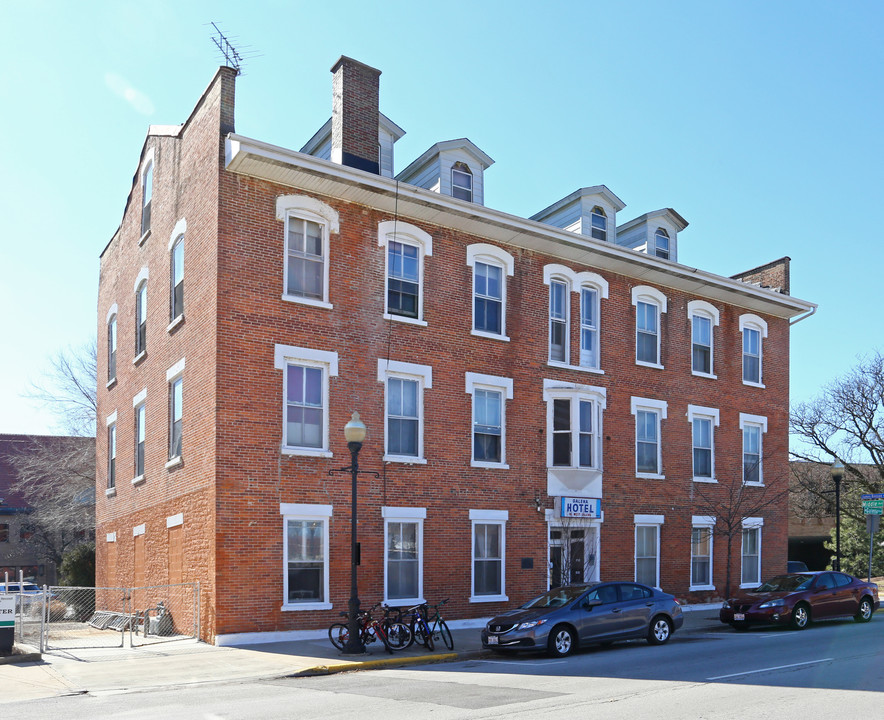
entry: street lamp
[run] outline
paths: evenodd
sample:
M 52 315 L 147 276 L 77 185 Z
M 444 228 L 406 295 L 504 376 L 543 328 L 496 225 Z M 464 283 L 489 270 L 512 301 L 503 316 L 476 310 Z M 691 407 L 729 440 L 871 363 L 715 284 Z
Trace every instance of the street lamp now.
M 830 473 L 835 485 L 836 511 L 836 552 L 833 570 L 841 571 L 840 530 L 840 492 L 841 482 L 844 476 L 844 465 L 837 457 L 831 466 Z
M 357 540 L 357 478 L 359 473 L 370 474 L 376 477 L 380 477 L 378 473 L 371 471 L 360 471 L 358 465 L 358 454 L 362 447 L 367 431 L 365 424 L 361 422 L 358 412 L 353 411 L 351 419 L 344 427 L 344 433 L 351 456 L 351 465 L 347 467 L 328 471 L 329 475 L 337 473 L 350 473 L 351 477 L 351 592 L 348 604 L 348 638 L 343 650 L 344 654 L 365 654 L 365 648 L 360 636 L 359 617 L 358 618 L 360 603 L 358 596 L 357 569 L 359 557 L 359 550 Z

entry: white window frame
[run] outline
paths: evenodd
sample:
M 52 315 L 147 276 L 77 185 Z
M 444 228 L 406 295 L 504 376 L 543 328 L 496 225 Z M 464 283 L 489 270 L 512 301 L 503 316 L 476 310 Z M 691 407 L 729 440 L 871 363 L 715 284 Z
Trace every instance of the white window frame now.
M 763 460 L 764 454 L 764 436 L 767 432 L 768 426 L 767 416 L 739 413 L 739 428 L 741 432 L 741 477 L 744 485 L 755 486 L 764 486 L 764 464 Z M 759 480 L 756 482 L 746 481 L 745 476 L 745 453 L 746 455 L 745 431 L 747 427 L 757 428 L 759 435 L 759 449 L 758 474 Z
M 469 509 L 469 517 L 471 524 L 470 542 L 471 552 L 471 591 L 469 603 L 498 602 L 505 602 L 509 600 L 506 594 L 506 525 L 509 513 L 505 510 Z M 500 541 L 501 595 L 475 595 L 475 569 L 477 559 L 475 555 L 475 534 L 477 525 L 498 525 L 500 529 Z
M 134 413 L 133 426 L 134 430 L 133 443 L 133 452 L 134 468 L 136 471 L 132 480 L 132 485 L 139 485 L 145 481 L 146 467 L 146 406 L 147 388 L 143 388 L 141 392 L 134 396 L 132 404 Z M 145 437 L 144 455 L 142 458 L 142 471 L 139 475 L 137 472 L 137 459 L 139 439 L 139 428 L 140 424 L 142 433 Z M 143 422 L 139 424 L 139 415 L 143 413 Z
M 378 359 L 377 372 L 377 381 L 384 384 L 384 461 L 411 464 L 427 464 L 424 452 L 424 392 L 432 387 L 432 366 L 382 359 Z M 387 403 L 388 387 L 387 382 L 389 378 L 399 378 L 418 382 L 417 404 L 418 419 L 418 452 L 418 456 L 394 455 L 388 452 L 388 420 Z
M 115 493 L 117 485 L 116 480 L 118 474 L 116 464 L 117 432 L 117 412 L 116 410 L 106 418 L 107 437 L 107 464 L 106 471 L 107 477 L 106 490 Z
M 281 300 L 326 309 L 334 308 L 329 299 L 329 291 L 331 234 L 340 234 L 339 214 L 334 208 L 315 198 L 301 195 L 284 195 L 276 199 L 276 218 L 283 223 L 283 284 Z M 323 292 L 321 299 L 304 297 L 288 293 L 288 267 L 289 235 L 288 230 L 290 218 L 313 222 L 320 225 L 322 234 L 323 270 L 322 276 Z
M 742 524 L 741 541 L 741 560 L 740 573 L 741 571 L 740 585 L 740 589 L 757 587 L 761 582 L 762 550 L 762 541 L 763 537 L 762 528 L 764 524 L 764 519 L 760 517 L 743 518 Z M 744 546 L 744 539 L 743 535 L 746 530 L 754 530 L 757 534 L 757 566 L 756 571 L 757 581 L 746 583 L 743 582 L 743 575 L 745 559 Z
M 665 519 L 664 515 L 634 514 L 634 582 L 647 584 L 637 578 L 638 565 L 637 544 L 638 529 L 648 527 L 654 528 L 656 536 L 656 559 L 655 567 L 656 583 L 651 586 L 656 588 L 660 588 L 661 543 L 661 527 L 664 523 Z
M 386 319 L 426 327 L 427 323 L 424 318 L 425 259 L 433 255 L 433 240 L 430 234 L 418 227 L 403 221 L 383 221 L 378 224 L 378 246 L 384 248 L 384 311 L 383 318 Z M 390 313 L 388 305 L 389 293 L 388 287 L 389 275 L 389 251 L 387 246 L 390 241 L 394 241 L 406 245 L 417 247 L 418 251 L 418 265 L 417 318 L 412 318 Z
M 717 379 L 715 372 L 715 350 L 714 333 L 715 329 L 720 323 L 720 315 L 718 309 L 712 304 L 702 300 L 692 300 L 687 303 L 688 318 L 691 328 L 691 347 L 690 351 L 692 375 L 706 378 Z M 708 373 L 696 370 L 693 364 L 693 357 L 694 333 L 693 322 L 695 317 L 704 318 L 710 322 L 710 342 L 709 346 L 710 360 L 710 372 Z
M 608 298 L 609 284 L 600 274 L 587 271 L 577 273 L 565 266 L 557 264 L 550 264 L 543 267 L 544 283 L 550 287 L 547 297 L 548 332 L 547 337 L 547 362 L 548 366 L 564 368 L 597 374 L 604 374 L 600 366 L 601 350 L 601 301 Z M 565 313 L 565 361 L 552 359 L 551 351 L 552 321 L 552 282 L 562 283 L 565 287 L 564 309 Z M 583 315 L 582 292 L 584 288 L 596 291 L 595 313 L 596 317 L 596 341 L 598 348 L 596 365 L 585 364 L 582 349 L 582 333 L 584 326 Z M 580 320 L 580 331 L 578 339 L 578 365 L 571 365 L 571 301 L 570 292 L 579 292 Z
M 384 603 L 395 606 L 402 606 L 426 603 L 423 593 L 424 582 L 424 557 L 423 528 L 426 517 L 426 508 L 414 507 L 402 507 L 382 506 L 381 510 L 384 521 L 384 554 L 383 558 L 384 576 Z M 417 525 L 416 531 L 418 580 L 418 596 L 410 598 L 393 598 L 389 597 L 388 568 L 389 540 L 389 525 L 391 523 L 408 523 Z
M 466 255 L 467 265 L 471 268 L 473 273 L 471 289 L 472 307 L 472 315 L 471 334 L 475 336 L 506 341 L 511 341 L 506 332 L 507 298 L 507 277 L 514 276 L 514 257 L 508 252 L 491 244 L 474 244 L 468 246 Z M 475 306 L 476 297 L 475 288 L 475 276 L 477 263 L 498 267 L 502 269 L 501 290 L 501 334 L 496 334 L 476 329 Z
M 147 348 L 147 318 L 148 286 L 149 272 L 147 267 L 143 267 L 140 272 L 136 280 L 134 289 L 135 301 L 135 355 L 133 360 L 133 364 L 137 364 L 142 358 L 146 356 Z M 143 343 L 139 349 L 139 336 L 142 323 L 145 329 Z M 143 301 L 141 300 L 142 288 L 143 290 Z
M 174 295 L 176 286 L 174 275 L 174 250 L 180 241 L 182 248 L 181 275 L 181 284 L 184 284 L 186 275 L 185 270 L 185 250 L 186 230 L 187 226 L 186 219 L 182 218 L 176 224 L 170 236 L 168 245 L 169 257 L 169 277 L 170 281 L 169 290 L 169 311 L 170 321 L 166 332 L 171 332 L 183 322 L 185 315 L 184 310 L 185 306 L 183 288 L 182 295 L 181 311 L 178 315 L 174 315 L 175 309 Z
M 282 518 L 282 533 L 283 551 L 282 555 L 283 599 L 281 610 L 287 611 L 328 610 L 333 608 L 330 598 L 330 559 L 329 526 L 333 511 L 333 505 L 280 503 L 280 514 Z M 302 603 L 288 603 L 289 590 L 288 585 L 288 534 L 287 529 L 289 520 L 321 521 L 323 525 L 324 565 L 323 575 L 324 579 L 323 601 Z
M 472 171 L 466 163 L 458 162 L 451 167 L 451 195 L 453 198 L 468 202 L 473 202 L 474 198 L 474 189 L 473 191 L 474 177 Z M 455 172 L 469 178 L 469 187 L 455 181 Z M 458 198 L 455 194 L 455 188 L 469 192 L 469 198 Z
M 671 259 L 672 251 L 672 241 L 668 231 L 664 227 L 659 227 L 655 230 L 654 237 L 654 256 L 661 259 Z M 661 248 L 659 240 L 661 236 L 666 238 L 667 243 L 667 247 L 665 251 L 665 255 L 661 255 L 660 252 Z
M 599 206 L 594 206 L 590 214 L 590 237 L 596 240 L 606 242 L 608 233 L 608 219 L 604 209 Z M 596 228 L 592 221 L 596 217 L 601 217 L 604 222 L 604 228 Z M 597 230 L 601 237 L 596 237 Z
M 697 476 L 695 468 L 692 473 L 694 482 L 717 483 L 716 464 L 715 428 L 719 427 L 720 421 L 720 414 L 719 409 L 715 408 L 692 405 L 688 405 L 686 416 L 691 427 L 692 468 L 694 468 L 694 451 L 697 447 L 694 445 L 693 424 L 695 419 L 700 419 L 710 421 L 710 429 L 711 477 Z
M 118 308 L 115 302 L 108 311 L 106 319 L 107 359 L 107 363 L 106 368 L 108 377 L 106 387 L 109 388 L 117 381 L 118 339 Z M 113 369 L 113 375 L 110 374 Z
M 282 400 L 280 453 L 286 455 L 329 458 L 333 456 L 330 447 L 329 434 L 330 402 L 330 377 L 338 377 L 339 371 L 338 353 L 288 345 L 274 344 L 274 368 L 282 371 Z M 318 368 L 323 371 L 322 384 L 322 403 L 323 429 L 322 444 L 320 448 L 313 448 L 287 445 L 287 384 L 288 376 L 287 369 L 289 365 Z
M 634 424 L 635 446 L 635 474 L 637 478 L 650 479 L 665 479 L 662 462 L 662 448 L 663 444 L 662 431 L 662 421 L 667 419 L 668 402 L 659 400 L 637 397 L 631 397 L 630 405 L 631 413 L 636 419 Z M 658 473 L 638 472 L 638 414 L 639 410 L 656 414 L 658 439 L 657 448 L 657 459 Z
M 603 418 L 606 407 L 606 389 L 601 387 L 543 379 L 543 399 L 546 403 L 547 469 L 551 471 L 567 469 L 602 472 L 603 468 L 604 427 Z M 554 402 L 557 398 L 570 400 L 571 465 L 562 465 L 553 465 L 554 447 Z M 579 406 L 580 402 L 592 402 L 593 440 L 593 464 L 589 466 L 579 466 Z
M 167 425 L 168 435 L 167 449 L 169 457 L 168 461 L 165 465 L 166 469 L 174 468 L 182 463 L 183 450 L 183 376 L 185 368 L 185 358 L 181 358 L 180 360 L 168 369 L 166 374 L 168 405 L 168 421 Z M 181 403 L 182 425 L 181 434 L 182 442 L 181 453 L 172 457 L 172 445 L 175 403 L 174 402 L 174 386 L 177 381 L 182 381 L 182 398 Z
M 637 286 L 632 288 L 631 295 L 632 305 L 636 307 L 635 330 L 635 361 L 636 365 L 658 369 L 664 369 L 661 353 L 662 343 L 662 315 L 667 312 L 667 298 L 661 291 L 649 286 Z M 651 363 L 638 359 L 638 306 L 640 302 L 656 308 L 656 363 Z
M 757 315 L 751 314 L 742 314 L 739 318 L 741 364 L 741 378 L 744 385 L 761 388 L 765 388 L 764 381 L 764 364 L 763 359 L 764 341 L 767 337 L 768 333 L 768 327 L 766 321 Z M 751 330 L 757 332 L 759 336 L 758 363 L 758 381 L 745 380 L 745 363 L 746 353 L 744 352 L 745 336 L 746 330 Z
M 470 445 L 471 467 L 502 469 L 509 469 L 506 459 L 506 400 L 513 400 L 513 380 L 510 378 L 467 372 L 465 376 L 465 392 L 471 396 L 470 427 Z M 492 391 L 500 394 L 501 400 L 500 414 L 501 420 L 501 458 L 499 462 L 492 462 L 476 460 L 474 456 L 475 412 L 475 395 L 477 389 Z
M 143 161 L 139 179 L 142 195 L 142 210 L 140 226 L 141 232 L 139 241 L 139 245 L 143 244 L 149 236 L 151 231 L 152 215 L 153 180 L 155 167 L 154 156 L 154 148 L 151 148 L 146 154 L 144 161 Z M 145 209 L 150 205 L 148 212 L 151 216 L 148 220 L 146 229 L 145 226 Z
M 691 537 L 691 561 L 689 585 L 689 591 L 707 591 L 716 589 L 713 582 L 714 576 L 714 544 L 713 546 L 714 536 L 713 529 L 716 523 L 716 518 L 713 516 L 692 516 Z M 693 531 L 696 529 L 701 529 L 708 532 L 709 553 L 708 552 L 709 570 L 709 584 L 693 585 L 693 568 L 694 558 L 699 556 L 695 556 L 693 552 Z

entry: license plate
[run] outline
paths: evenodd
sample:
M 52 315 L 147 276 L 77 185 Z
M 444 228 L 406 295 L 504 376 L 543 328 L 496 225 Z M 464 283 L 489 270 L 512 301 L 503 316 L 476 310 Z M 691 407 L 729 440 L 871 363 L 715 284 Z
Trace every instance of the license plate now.
M 744 621 L 745 619 L 745 614 L 743 613 L 734 613 L 734 617 L 733 615 L 735 621 Z
M 498 644 L 498 637 L 493 635 L 488 635 L 487 640 L 488 645 L 494 645 Z

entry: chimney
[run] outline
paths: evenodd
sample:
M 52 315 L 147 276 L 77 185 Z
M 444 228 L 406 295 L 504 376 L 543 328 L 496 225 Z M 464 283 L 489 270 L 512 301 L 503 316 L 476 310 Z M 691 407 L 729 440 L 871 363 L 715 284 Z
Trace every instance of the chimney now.
M 333 100 L 331 161 L 380 175 L 378 130 L 379 122 L 379 81 L 380 71 L 343 55 L 331 69 L 333 76 Z

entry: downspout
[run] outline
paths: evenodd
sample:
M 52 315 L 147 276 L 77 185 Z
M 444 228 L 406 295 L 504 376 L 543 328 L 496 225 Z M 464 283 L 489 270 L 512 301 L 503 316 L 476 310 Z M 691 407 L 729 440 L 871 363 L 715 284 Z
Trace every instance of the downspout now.
M 814 305 L 807 313 L 796 318 L 790 321 L 790 327 L 796 324 L 801 321 L 806 319 L 813 315 L 816 311 L 818 307 L 817 305 Z

